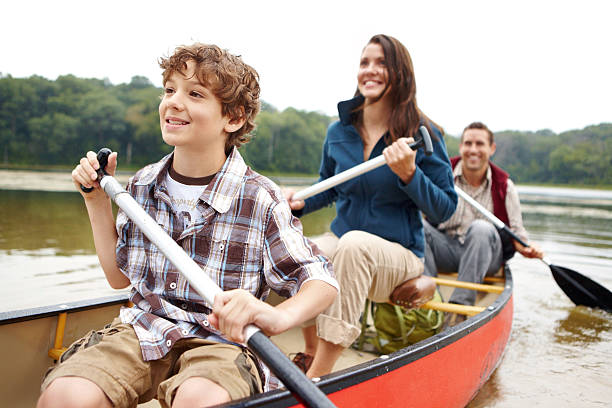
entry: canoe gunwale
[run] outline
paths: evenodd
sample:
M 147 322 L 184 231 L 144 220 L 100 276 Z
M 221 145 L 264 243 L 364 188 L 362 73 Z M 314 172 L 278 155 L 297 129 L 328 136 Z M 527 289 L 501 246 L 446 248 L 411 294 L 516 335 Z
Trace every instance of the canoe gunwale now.
M 60 313 L 67 312 L 69 313 L 98 308 L 102 305 L 109 305 L 126 303 L 129 299 L 129 292 L 122 294 L 108 296 L 84 300 L 31 308 L 12 311 L 0 312 L 0 325 L 15 323 L 58 315 Z

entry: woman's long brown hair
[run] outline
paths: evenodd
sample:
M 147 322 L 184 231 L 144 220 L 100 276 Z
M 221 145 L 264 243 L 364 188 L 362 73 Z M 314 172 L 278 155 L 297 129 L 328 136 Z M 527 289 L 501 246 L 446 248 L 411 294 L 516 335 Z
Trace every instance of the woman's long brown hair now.
M 367 44 L 378 44 L 382 47 L 387 67 L 388 79 L 385 89 L 378 98 L 382 98 L 389 88 L 392 110 L 388 125 L 389 129 L 389 139 L 384 140 L 388 145 L 402 137 L 415 137 L 422 120 L 433 139 L 437 139 L 430 126 L 431 123 L 444 135 L 443 129 L 419 110 L 416 100 L 416 86 L 412 61 L 409 53 L 402 43 L 393 37 L 382 34 L 374 35 Z M 363 104 L 354 111 L 356 123 L 361 125 L 364 105 Z M 358 88 L 355 95 L 360 95 Z

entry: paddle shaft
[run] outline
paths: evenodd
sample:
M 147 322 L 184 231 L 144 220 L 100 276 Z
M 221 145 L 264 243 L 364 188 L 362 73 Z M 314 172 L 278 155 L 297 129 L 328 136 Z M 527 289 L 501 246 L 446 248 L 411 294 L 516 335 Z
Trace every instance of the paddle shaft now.
M 113 176 L 105 175 L 100 180 L 100 185 L 106 193 L 159 249 L 187 280 L 192 287 L 210 304 L 214 304 L 214 299 L 216 295 L 222 292 L 221 288 L 203 272 L 201 268 L 183 250 L 140 206 Z M 335 407 L 323 392 L 309 379 L 276 347 L 272 341 L 255 326 L 251 324 L 245 327 L 245 336 L 249 346 L 270 368 L 296 397 L 308 407 Z
M 382 166 L 386 163 L 384 156 L 381 155 L 377 157 L 360 164 L 335 175 L 311 186 L 297 192 L 293 195 L 292 200 L 304 200 L 317 194 L 358 176 Z M 433 151 L 431 139 L 426 127 L 422 126 L 419 129 L 420 138 L 408 146 L 413 150 L 424 147 L 426 155 L 431 155 Z
M 462 189 L 455 185 L 455 190 L 460 197 L 475 208 L 499 229 L 503 230 L 511 236 L 515 240 L 525 247 L 530 247 L 529 244 L 525 242 L 512 231 L 507 225 L 470 196 L 470 195 L 463 191 Z M 539 259 L 550 267 L 551 263 L 545 256 Z
M 498 228 L 503 230 L 508 233 L 511 237 L 525 247 L 529 247 L 530 246 L 519 237 L 502 221 L 489 211 L 460 188 L 455 185 L 455 190 L 459 196 L 475 208 L 491 222 Z
M 382 166 L 386 163 L 384 156 L 381 155 L 335 175 L 311 186 L 297 192 L 293 195 L 292 200 L 304 200 L 344 182 Z

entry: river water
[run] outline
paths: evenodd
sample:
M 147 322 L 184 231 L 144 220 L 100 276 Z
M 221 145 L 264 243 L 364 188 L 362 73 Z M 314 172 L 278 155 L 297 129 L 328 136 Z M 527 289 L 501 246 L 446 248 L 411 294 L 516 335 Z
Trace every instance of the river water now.
M 512 335 L 500 366 L 468 407 L 612 407 L 612 381 L 609 368 L 612 361 L 612 315 L 600 310 L 574 306 L 555 283 L 548 267 L 538 260 L 528 260 L 517 254 L 510 262 L 515 281 L 514 303 L 515 307 Z M 0 265 L 0 311 L 12 310 L 61 303 L 118 293 L 108 287 L 97 261 L 87 215 L 79 195 L 73 191 L 65 175 L 43 175 L 49 178 L 42 187 L 31 181 L 32 174 L 1 171 L 0 176 Z M 576 270 L 608 288 L 612 288 L 612 191 L 531 187 L 519 187 L 525 224 L 532 241 L 539 243 L 553 263 Z M 302 218 L 305 232 L 310 237 L 327 231 L 335 210 L 328 208 Z M 40 180 L 42 174 L 36 173 L 33 178 Z

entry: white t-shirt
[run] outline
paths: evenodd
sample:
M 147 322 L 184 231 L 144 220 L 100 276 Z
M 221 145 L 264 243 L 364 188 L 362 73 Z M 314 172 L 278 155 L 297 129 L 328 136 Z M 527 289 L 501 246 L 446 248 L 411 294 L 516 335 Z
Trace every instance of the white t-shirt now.
M 207 185 L 194 185 L 184 184 L 172 178 L 169 173 L 166 176 L 166 183 L 171 203 L 174 210 L 177 214 L 188 213 L 190 218 L 184 217 L 184 222 L 186 226 L 198 220 L 201 216 L 201 214 L 197 207 L 198 202 Z

